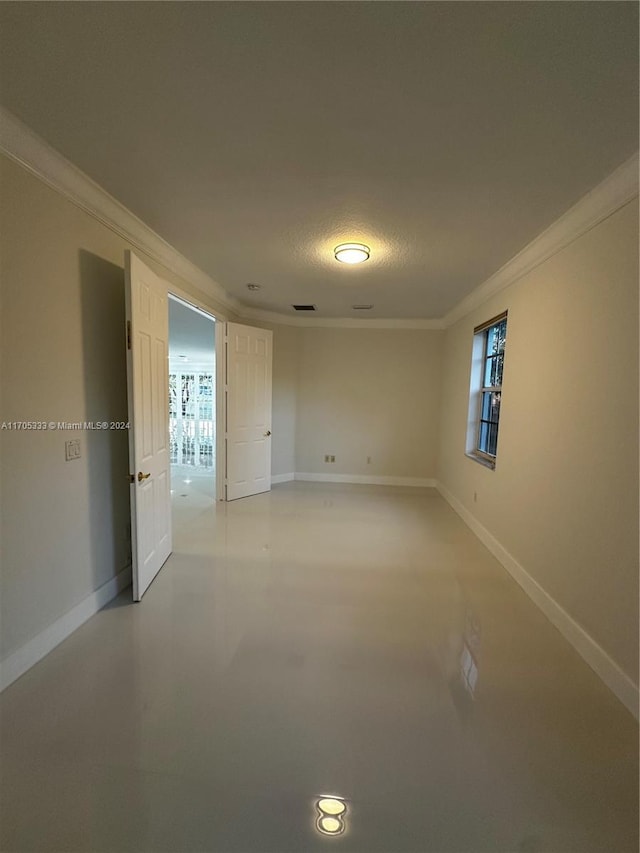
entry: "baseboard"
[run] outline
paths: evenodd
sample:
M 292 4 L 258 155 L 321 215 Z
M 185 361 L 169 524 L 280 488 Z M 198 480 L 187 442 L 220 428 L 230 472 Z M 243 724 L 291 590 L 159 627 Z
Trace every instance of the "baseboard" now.
M 128 566 L 35 637 L 10 655 L 0 663 L 0 691 L 2 691 L 37 663 L 131 583 L 131 567 Z
M 524 568 L 501 544 L 464 506 L 461 502 L 440 483 L 436 480 L 436 487 L 443 497 L 535 603 L 609 688 L 636 718 L 639 719 L 639 688 L 607 653 L 573 618 L 561 605 L 557 603 Z
M 435 479 L 425 478 L 344 474 L 314 473 L 306 473 L 296 472 L 294 476 L 294 480 L 317 482 L 358 484 L 394 486 L 427 487 L 434 487 L 436 483 Z
M 271 481 L 272 485 L 282 483 L 288 482 L 294 480 L 295 476 L 294 472 L 289 472 L 289 473 L 274 475 L 271 476 Z

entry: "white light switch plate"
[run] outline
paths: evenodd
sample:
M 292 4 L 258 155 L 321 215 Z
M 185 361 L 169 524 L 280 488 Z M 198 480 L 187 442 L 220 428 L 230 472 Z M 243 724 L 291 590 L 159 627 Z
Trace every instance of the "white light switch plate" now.
M 80 458 L 81 455 L 80 450 L 80 442 L 79 438 L 74 440 L 66 441 L 65 444 L 65 457 L 67 461 Z

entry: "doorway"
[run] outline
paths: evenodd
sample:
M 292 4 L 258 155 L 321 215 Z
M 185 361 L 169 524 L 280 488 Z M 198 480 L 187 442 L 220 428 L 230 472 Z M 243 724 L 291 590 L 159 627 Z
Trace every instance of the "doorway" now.
M 182 528 L 202 513 L 214 507 L 216 498 L 216 326 L 214 317 L 169 293 L 169 346 L 168 350 L 169 392 L 169 452 L 171 471 L 171 499 L 173 528 Z

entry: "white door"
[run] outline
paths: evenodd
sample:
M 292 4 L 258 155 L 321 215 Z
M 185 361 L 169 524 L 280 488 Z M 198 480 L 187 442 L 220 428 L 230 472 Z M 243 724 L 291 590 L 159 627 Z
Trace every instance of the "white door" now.
M 139 601 L 171 552 L 171 528 L 168 387 L 168 307 L 167 284 L 157 276 L 132 252 L 126 251 L 125 256 L 126 285 L 127 353 L 130 469 L 133 595 L 134 601 Z
M 226 452 L 226 500 L 232 500 L 268 491 L 271 487 L 271 413 L 272 391 L 272 331 L 232 323 L 226 323 L 227 407 Z

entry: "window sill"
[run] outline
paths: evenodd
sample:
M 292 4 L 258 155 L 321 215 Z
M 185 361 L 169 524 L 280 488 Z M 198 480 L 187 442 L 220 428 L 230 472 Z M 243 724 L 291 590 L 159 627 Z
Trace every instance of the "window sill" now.
M 476 462 L 491 470 L 495 470 L 495 462 L 480 455 L 475 453 L 469 452 L 464 453 L 470 459 Z

